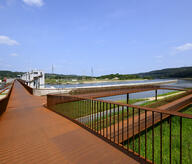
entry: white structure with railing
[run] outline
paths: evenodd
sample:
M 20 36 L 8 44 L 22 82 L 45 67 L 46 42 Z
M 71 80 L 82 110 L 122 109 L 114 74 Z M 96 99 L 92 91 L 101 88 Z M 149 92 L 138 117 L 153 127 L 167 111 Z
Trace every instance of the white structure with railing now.
M 37 70 L 33 70 L 30 72 L 28 72 L 22 75 L 21 78 L 22 80 L 26 81 L 26 84 L 31 87 L 34 88 L 44 88 L 45 80 L 45 76 L 43 71 Z

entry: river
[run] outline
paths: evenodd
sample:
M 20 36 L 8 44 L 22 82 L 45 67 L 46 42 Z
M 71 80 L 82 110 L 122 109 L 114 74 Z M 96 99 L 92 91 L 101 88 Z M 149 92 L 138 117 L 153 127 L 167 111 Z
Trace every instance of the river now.
M 143 83 L 154 82 L 170 80 L 171 79 L 157 79 L 153 80 L 141 80 L 127 81 L 109 82 L 92 83 L 86 84 L 69 84 L 51 85 L 47 85 L 44 87 L 48 88 L 52 87 L 57 88 L 65 88 L 82 87 L 88 86 L 111 85 L 126 84 L 137 83 L 135 84 Z M 155 95 L 155 91 L 148 91 L 144 92 L 134 93 L 130 94 L 130 99 L 136 99 L 152 97 Z M 168 85 L 180 87 L 192 88 L 192 81 L 188 80 L 178 80 L 178 82 L 177 83 L 165 84 Z M 102 98 L 102 99 L 115 101 L 120 100 L 124 100 L 126 99 L 126 95 L 116 95 L 118 96 L 113 96 Z M 161 94 L 167 93 L 169 92 L 173 92 L 170 90 L 158 90 L 158 95 Z

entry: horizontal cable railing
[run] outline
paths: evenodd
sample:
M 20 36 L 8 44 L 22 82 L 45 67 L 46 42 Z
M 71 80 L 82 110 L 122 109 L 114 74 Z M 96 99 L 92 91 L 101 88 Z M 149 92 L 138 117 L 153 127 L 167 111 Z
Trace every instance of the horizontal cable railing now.
M 56 112 L 61 114 L 88 129 L 99 136 L 104 138 L 109 142 L 114 144 L 128 154 L 133 155 L 136 159 L 149 163 L 172 163 L 183 163 L 188 159 L 183 159 L 183 155 L 186 150 L 182 150 L 187 147 L 184 144 L 188 138 L 189 139 L 187 135 L 183 135 L 183 132 L 190 131 L 190 124 L 192 127 L 192 115 L 184 113 L 162 110 L 155 108 L 150 108 L 114 102 L 110 101 L 106 101 L 98 99 L 90 99 L 82 98 L 78 96 L 64 95 L 47 95 L 47 106 Z

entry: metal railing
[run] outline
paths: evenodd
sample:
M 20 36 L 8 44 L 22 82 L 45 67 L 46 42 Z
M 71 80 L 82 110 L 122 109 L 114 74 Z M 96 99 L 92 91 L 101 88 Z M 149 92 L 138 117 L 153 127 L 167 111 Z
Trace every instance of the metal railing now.
M 25 81 L 20 79 L 17 79 L 17 81 L 19 81 L 27 91 L 31 94 L 33 94 L 33 88 L 31 88 L 31 87 L 27 85 Z
M 7 87 L 1 92 L 4 92 L 5 90 L 9 89 L 9 90 L 5 97 L 0 100 L 0 116 L 5 112 L 8 104 L 9 100 L 12 90 L 14 83 L 11 84 L 5 86 Z M 12 86 L 9 88 L 8 89 L 9 86 L 10 85 Z
M 142 163 L 169 163 L 183 163 L 183 141 L 187 140 L 183 134 L 183 128 L 191 128 L 183 125 L 183 121 L 191 123 L 190 125 L 192 126 L 192 115 L 188 114 L 170 111 L 144 107 L 120 103 L 110 101 L 106 101 L 98 99 L 92 99 L 82 98 L 78 96 L 64 95 L 47 95 L 47 107 L 62 115 L 66 117 L 97 135 L 101 137 L 113 145 L 122 150 L 136 159 Z

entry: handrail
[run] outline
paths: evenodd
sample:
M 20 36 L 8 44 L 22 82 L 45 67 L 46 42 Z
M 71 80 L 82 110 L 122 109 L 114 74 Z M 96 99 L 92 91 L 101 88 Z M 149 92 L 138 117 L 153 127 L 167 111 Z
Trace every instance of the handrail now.
M 8 93 L 5 97 L 0 100 L 0 116 L 6 111 L 7 105 L 9 101 L 10 96 L 14 85 L 14 81 L 11 85 L 11 87 Z
M 109 103 L 114 105 L 118 105 L 128 107 L 135 108 L 143 110 L 151 111 L 152 112 L 156 112 L 164 114 L 176 116 L 192 119 L 192 115 L 184 113 L 182 113 L 174 111 L 170 111 L 157 108 L 152 108 L 141 106 L 129 104 L 125 104 L 120 102 L 116 102 L 108 100 L 104 100 L 92 98 L 85 98 L 80 96 L 74 95 L 65 95 L 68 97 L 74 98 L 78 98 L 82 100 L 91 100 L 105 103 Z M 48 94 L 48 96 L 60 96 L 58 95 L 54 95 Z
M 168 147 L 169 151 L 168 158 L 171 164 L 173 160 L 172 151 L 172 145 L 176 143 L 172 143 L 173 135 L 172 137 L 173 130 L 172 125 L 174 117 L 178 122 L 178 134 L 173 136 L 179 138 L 179 142 L 180 150 L 178 150 L 180 155 L 177 160 L 182 164 L 183 158 L 182 147 L 184 138 L 182 128 L 184 128 L 182 122 L 189 119 L 192 119 L 192 115 L 184 113 L 173 111 L 169 111 L 170 107 L 175 107 L 181 109 L 185 107 L 192 102 L 192 92 L 189 91 L 190 94 L 172 102 L 167 105 L 167 108 L 151 108 L 140 106 L 98 99 L 85 97 L 81 97 L 81 95 L 68 95 L 62 94 L 58 95 L 53 95 L 51 94 L 47 95 L 47 107 L 66 117 L 67 118 L 107 141 L 108 142 L 114 144 L 118 148 L 120 148 L 129 155 L 131 154 L 133 158 L 143 160 L 147 163 L 155 163 L 155 160 L 159 159 L 162 164 L 164 151 L 163 146 L 166 146 Z M 168 131 L 168 135 L 169 139 L 165 145 L 164 145 L 163 140 L 164 135 L 163 130 L 165 124 Z M 57 111 L 54 107 L 54 105 L 63 103 L 63 110 Z M 159 135 L 155 135 L 155 126 L 159 126 Z M 160 142 L 158 146 L 154 143 L 157 137 Z M 143 150 L 141 150 L 141 146 L 142 142 L 144 142 L 145 145 Z M 144 134 L 144 139 L 145 140 L 141 142 L 140 137 Z M 152 152 L 148 152 L 149 147 L 152 147 Z M 147 139 L 149 134 L 151 138 Z M 158 152 L 155 150 L 159 147 Z M 144 151 L 144 155 L 140 152 Z M 151 157 L 147 154 L 151 153 Z M 135 143 L 137 143 L 137 150 L 136 147 Z M 68 102 L 73 102 L 69 104 Z M 151 133 L 147 132 L 151 131 Z M 150 140 L 151 144 L 148 140 Z
M 20 79 L 17 79 L 17 81 L 21 83 L 27 91 L 31 94 L 33 94 L 33 88 L 32 88 L 25 84 L 25 81 Z

